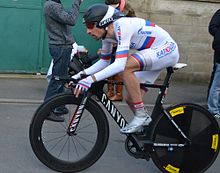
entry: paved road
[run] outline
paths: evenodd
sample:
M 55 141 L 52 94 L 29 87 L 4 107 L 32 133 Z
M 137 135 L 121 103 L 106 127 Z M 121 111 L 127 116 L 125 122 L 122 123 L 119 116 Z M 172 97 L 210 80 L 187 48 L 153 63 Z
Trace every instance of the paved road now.
M 35 156 L 32 151 L 29 143 L 28 132 L 30 122 L 32 116 L 34 112 L 39 105 L 37 104 L 1 103 L 0 106 L 0 130 L 1 134 L 0 143 L 0 173 L 9 173 L 13 172 L 20 173 L 47 173 L 54 172 L 43 165 Z M 131 173 L 135 172 L 142 173 L 158 173 L 160 172 L 154 165 L 151 161 L 147 162 L 144 160 L 137 160 L 129 156 L 126 152 L 124 148 L 124 137 L 120 135 L 118 127 L 112 122 L 112 119 L 108 119 L 110 120 L 111 132 L 110 141 L 106 151 L 99 161 L 94 165 L 88 169 L 81 172 L 86 173 L 113 173 L 111 172 L 120 173 Z M 216 161 L 212 167 L 206 173 L 219 173 L 220 165 L 218 164 L 220 161 L 220 157 L 218 157 Z M 123 105 L 119 107 L 122 113 L 127 113 L 127 108 Z
M 42 164 L 35 156 L 30 147 L 28 134 L 30 121 L 36 109 L 42 101 L 47 84 L 46 79 L 14 78 L 0 78 L 0 131 L 1 135 L 0 142 L 0 173 L 9 173 L 13 172 L 20 173 L 47 173 L 54 172 Z M 115 123 L 113 123 L 110 117 L 110 125 L 112 128 L 109 144 L 106 151 L 99 161 L 82 173 L 113 173 L 111 172 L 120 173 L 131 173 L 135 172 L 140 173 L 158 173 L 160 172 L 151 161 L 147 162 L 144 160 L 137 160 L 129 156 L 124 149 L 124 137 L 119 132 L 119 130 Z M 205 105 L 206 97 L 207 84 L 193 84 L 177 82 L 173 82 L 170 88 L 170 91 L 166 103 L 170 104 L 182 102 L 196 102 Z M 219 173 L 220 167 L 219 163 L 220 161 L 220 155 L 214 164 L 206 173 Z M 150 92 L 149 94 L 145 99 L 145 103 L 150 107 L 154 104 L 155 98 L 154 94 L 158 92 Z M 117 105 L 124 115 L 131 116 L 124 102 Z

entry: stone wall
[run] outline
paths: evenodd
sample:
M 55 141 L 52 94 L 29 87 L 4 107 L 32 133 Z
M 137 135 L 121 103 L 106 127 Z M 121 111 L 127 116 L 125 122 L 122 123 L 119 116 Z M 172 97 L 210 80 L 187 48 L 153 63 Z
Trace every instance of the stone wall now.
M 212 69 L 213 63 L 213 51 L 211 47 L 212 42 L 212 38 L 208 31 L 208 25 L 211 18 L 215 11 L 220 8 L 220 3 L 202 2 L 195 1 L 173 0 L 137 0 L 135 1 L 127 0 L 132 6 L 135 10 L 138 16 L 149 20 L 154 22 L 168 31 L 171 35 L 177 42 L 179 46 L 180 54 L 180 62 L 186 63 L 189 65 L 185 69 L 179 70 L 173 77 L 177 79 L 192 82 L 209 82 L 210 74 Z

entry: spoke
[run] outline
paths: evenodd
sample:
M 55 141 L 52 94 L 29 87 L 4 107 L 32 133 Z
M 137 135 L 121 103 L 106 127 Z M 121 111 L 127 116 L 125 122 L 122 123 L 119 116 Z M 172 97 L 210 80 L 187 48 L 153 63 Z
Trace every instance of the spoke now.
M 72 115 L 71 111 L 72 112 L 71 110 L 73 110 L 69 104 L 67 107 L 69 109 L 69 113 L 67 114 L 68 118 L 68 122 L 67 120 L 66 122 L 67 128 L 71 120 Z
M 79 153 L 78 153 L 76 145 L 74 141 L 73 142 L 73 138 L 71 138 L 73 144 L 77 155 L 79 159 Z M 74 154 L 74 151 L 73 152 Z
M 87 141 L 89 143 L 94 144 L 94 141 L 89 140 L 83 137 L 77 136 L 75 136 L 82 140 Z
M 44 121 L 45 126 L 50 126 L 55 128 L 56 129 L 60 127 L 62 127 L 63 130 L 63 127 L 66 131 L 67 130 L 67 126 L 66 128 L 63 122 L 53 122 L 49 120 L 46 120 L 46 122 Z M 59 125 L 60 126 L 57 125 L 58 123 Z
M 66 130 L 67 130 L 67 127 L 63 124 L 65 123 L 59 122 L 60 125 Z
M 52 133 L 52 134 L 55 133 L 64 133 L 64 131 L 44 131 L 44 133 L 49 133 L 47 134 Z
M 63 138 L 59 140 L 58 141 L 51 149 L 48 150 L 52 151 L 63 139 Z M 64 135 L 63 137 L 65 137 Z
M 64 144 L 60 151 L 60 154 L 59 152 L 58 157 L 60 157 L 62 152 L 63 151 L 66 144 L 67 144 L 68 138 L 67 139 Z
M 68 135 L 66 134 L 63 135 L 58 137 L 53 138 L 53 139 L 46 140 L 43 142 L 51 142 L 64 137 Z
M 86 116 L 84 113 L 81 119 L 83 122 L 85 118 L 88 117 L 88 112 Z
M 70 154 L 70 139 L 68 137 L 68 153 L 66 154 L 68 154 L 67 158 L 68 156 L 68 161 L 70 157 L 69 158 Z
M 83 133 L 90 134 L 94 134 L 94 132 L 88 131 L 81 131 L 77 133 L 79 134 Z
M 79 128 L 78 130 L 77 128 L 77 131 L 87 128 L 93 125 L 93 123 L 91 123 L 89 124 L 84 126 Z
M 86 151 L 88 150 L 79 142 L 79 141 L 75 136 L 75 138 L 76 140 L 81 147 Z M 79 137 L 78 136 L 78 138 L 79 138 Z

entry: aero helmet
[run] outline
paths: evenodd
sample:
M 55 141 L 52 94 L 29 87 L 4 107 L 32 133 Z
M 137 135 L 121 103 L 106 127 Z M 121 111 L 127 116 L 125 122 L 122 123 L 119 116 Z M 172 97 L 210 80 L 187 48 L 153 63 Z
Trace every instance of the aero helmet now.
M 96 4 L 91 6 L 86 10 L 86 11 L 83 16 L 84 23 L 93 23 L 99 28 L 104 28 L 104 29 L 111 23 L 117 19 L 124 16 L 124 14 L 120 12 L 120 11 L 116 9 L 111 6 L 110 6 L 103 4 Z

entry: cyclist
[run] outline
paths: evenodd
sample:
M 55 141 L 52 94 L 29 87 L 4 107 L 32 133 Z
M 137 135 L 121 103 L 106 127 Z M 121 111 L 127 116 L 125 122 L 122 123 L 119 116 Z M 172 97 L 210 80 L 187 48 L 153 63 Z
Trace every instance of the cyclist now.
M 118 73 L 123 72 L 123 80 L 128 93 L 128 98 L 130 98 L 129 107 L 133 110 L 134 114 L 133 120 L 120 130 L 123 133 L 133 133 L 142 129 L 142 127 L 148 125 L 152 120 L 145 109 L 142 98 L 147 88 L 140 88 L 140 82 L 144 82 L 153 83 L 160 74 L 161 70 L 169 66 L 173 66 L 178 62 L 179 56 L 178 47 L 176 43 L 166 31 L 154 23 L 137 17 L 126 17 L 118 10 L 110 6 L 103 4 L 96 4 L 89 7 L 83 16 L 84 22 L 87 28 L 87 33 L 92 36 L 96 40 L 102 40 L 102 44 L 101 59 L 90 67 L 73 76 L 74 79 L 80 79 L 81 75 L 84 74 L 89 75 L 88 77 L 80 80 L 75 89 L 74 94 L 77 98 L 81 92 L 86 90 L 90 87 L 92 83 L 105 79 Z M 115 62 L 111 63 L 111 56 L 112 46 L 116 43 L 117 45 Z M 130 48 L 138 51 L 130 55 L 128 53 Z

